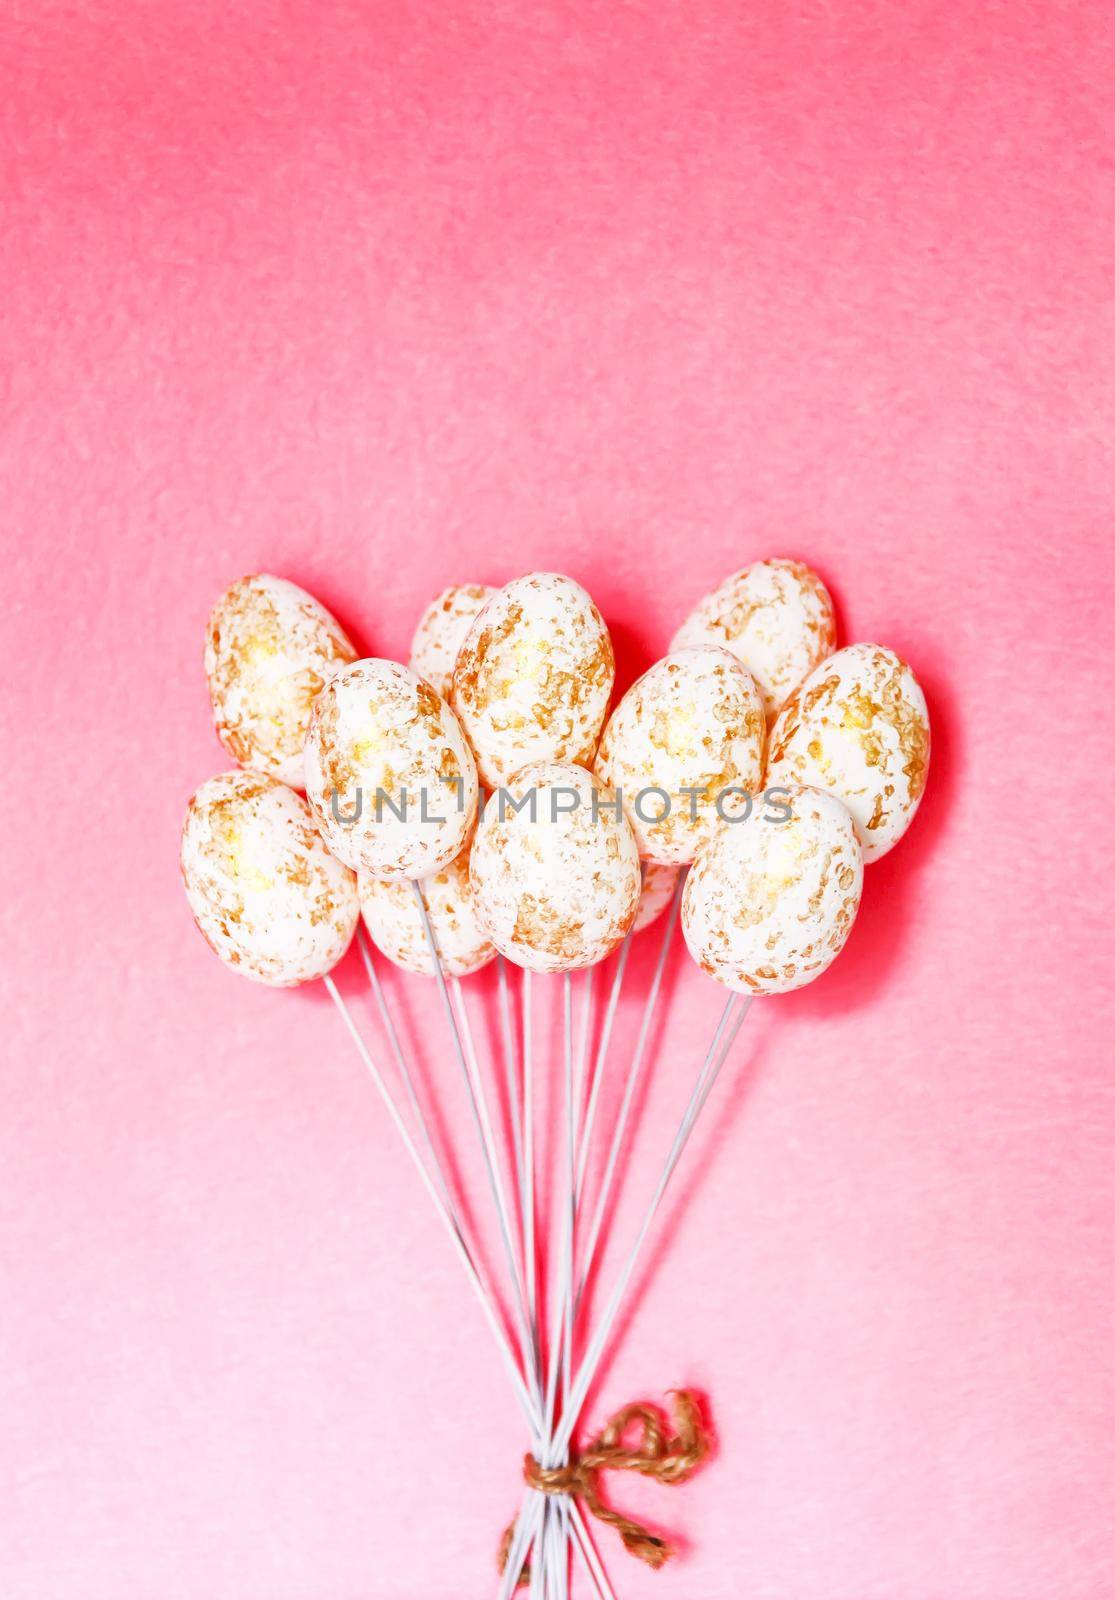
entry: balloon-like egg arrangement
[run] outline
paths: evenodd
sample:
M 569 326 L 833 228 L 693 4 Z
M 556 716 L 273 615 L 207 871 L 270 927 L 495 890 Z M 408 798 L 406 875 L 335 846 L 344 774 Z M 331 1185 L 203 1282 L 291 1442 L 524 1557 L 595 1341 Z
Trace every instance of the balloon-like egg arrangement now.
M 434 966 L 411 882 L 426 884 L 427 913 L 450 976 L 474 973 L 498 953 L 532 971 L 572 971 L 602 961 L 627 935 L 652 923 L 683 887 L 682 923 L 692 956 L 728 987 L 768 994 L 802 986 L 823 972 L 848 935 L 859 900 L 863 866 L 891 850 L 910 824 L 926 784 L 930 740 L 925 698 L 910 668 L 888 649 L 859 643 L 837 650 L 832 602 L 823 581 L 801 562 L 770 559 L 740 570 L 700 600 L 675 634 L 671 648 L 607 712 L 614 682 L 614 654 L 603 617 L 583 587 L 559 573 L 533 572 L 498 589 L 470 582 L 442 590 L 419 619 L 409 665 L 359 655 L 342 627 L 313 597 L 287 581 L 261 574 L 235 582 L 212 609 L 204 660 L 218 737 L 258 787 L 229 775 L 203 786 L 191 802 L 183 835 L 182 867 L 194 916 L 221 958 L 258 981 L 288 985 L 319 976 L 345 952 L 358 899 L 371 940 L 398 966 L 430 975 Z
M 925 697 L 910 667 L 881 645 L 837 645 L 832 599 L 819 576 L 801 562 L 771 558 L 735 572 L 697 603 L 663 655 L 611 707 L 616 667 L 607 625 L 586 589 L 561 573 L 531 572 L 497 589 L 470 582 L 441 590 L 418 620 L 408 664 L 361 655 L 321 603 L 286 580 L 259 574 L 234 583 L 215 605 L 206 632 L 205 667 L 217 737 L 239 768 L 205 781 L 188 803 L 179 856 L 190 911 L 214 953 L 233 970 L 266 986 L 292 986 L 323 979 L 447 1229 L 499 1346 L 536 1440 L 540 1470 L 560 1464 L 657 1205 L 752 998 L 794 992 L 821 976 L 844 948 L 859 908 L 866 866 L 894 848 L 911 823 L 925 790 L 931 743 Z M 644 1222 L 598 1328 L 577 1362 L 577 1309 L 608 1207 L 670 943 L 679 924 L 692 960 L 729 993 Z M 514 1338 L 476 1264 L 373 961 L 373 949 L 402 971 L 438 981 L 496 1206 L 518 1318 Z M 553 1290 L 550 1342 L 541 1339 L 531 1284 L 540 1255 L 534 1233 L 531 976 L 563 975 L 568 1162 L 565 1201 L 546 1212 L 568 1223 Z M 618 996 L 633 938 L 657 922 L 663 929 L 585 1251 L 575 1244 L 585 1163 Z M 498 978 L 514 1169 L 510 1209 L 461 982 L 494 964 Z M 592 1565 L 575 1515 L 552 1513 L 549 1494 L 528 1495 L 507 1547 L 506 1595 L 524 1561 L 539 1562 L 544 1593 L 561 1593 L 561 1554 L 571 1538 Z M 412 1114 L 401 1113 L 331 975 L 356 935 Z M 593 972 L 618 950 L 597 1051 L 589 1050 Z M 585 998 L 575 1107 L 571 974 L 581 972 Z M 517 1032 L 507 964 L 523 970 Z

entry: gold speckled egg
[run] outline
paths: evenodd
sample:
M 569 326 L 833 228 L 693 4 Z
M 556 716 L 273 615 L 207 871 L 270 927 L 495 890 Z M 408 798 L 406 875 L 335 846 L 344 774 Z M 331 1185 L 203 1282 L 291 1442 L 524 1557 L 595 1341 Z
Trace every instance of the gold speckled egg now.
M 409 664 L 413 670 L 428 681 L 443 698 L 449 699 L 456 660 L 474 619 L 497 590 L 485 585 L 466 584 L 446 588 L 431 602 L 422 615 L 413 637 Z
M 661 916 L 672 900 L 682 868 L 644 860 L 642 891 L 632 932 L 638 933 L 650 926 Z
M 297 788 L 303 787 L 303 749 L 313 701 L 332 675 L 341 667 L 355 660 L 358 653 L 332 615 L 307 592 L 282 579 L 261 573 L 235 582 L 215 605 L 208 622 L 204 662 L 217 734 L 227 751 L 238 762 Z
M 866 862 L 877 861 L 894 846 L 909 826 L 925 788 L 930 756 L 929 720 L 924 694 L 909 667 L 890 650 L 871 644 L 855 644 L 832 654 L 798 689 L 783 708 L 770 734 L 768 784 L 800 783 L 831 790 L 852 813 Z
M 605 728 L 594 767 L 600 779 L 620 792 L 642 856 L 672 866 L 691 861 L 701 843 L 714 832 L 723 816 L 736 815 L 748 805 L 745 796 L 761 789 L 766 726 L 762 700 L 754 680 L 729 651 L 710 647 L 674 651 L 650 668 L 624 695 Z
M 459 978 L 477 971 L 493 959 L 496 952 L 479 921 L 469 874 L 470 846 L 450 863 L 422 880 L 421 888 L 444 973 Z M 376 878 L 361 871 L 357 879 L 364 923 L 376 947 L 394 964 L 412 973 L 434 976 L 434 963 L 412 883 Z
M 862 854 L 850 815 L 831 794 L 794 786 L 786 797 L 791 820 L 772 820 L 785 815 L 783 804 L 757 807 L 747 820 L 724 825 L 700 851 L 688 874 L 682 900 L 683 930 L 691 955 L 708 974 L 731 989 L 750 994 L 779 994 L 799 988 L 819 977 L 841 951 L 858 910 L 863 880 Z
M 517 579 L 495 594 L 475 619 L 455 663 L 451 700 L 476 756 L 481 781 L 493 790 L 530 761 L 592 763 L 614 680 L 614 657 L 606 625 L 586 591 L 569 577 L 540 571 Z
M 770 559 L 753 564 L 732 575 L 701 600 L 674 637 L 671 649 L 717 644 L 731 651 L 752 675 L 761 690 L 768 719 L 773 718 L 790 693 L 835 646 L 835 620 L 832 600 L 822 580 L 807 565 L 787 559 Z
M 462 850 L 475 818 L 478 788 L 474 761 L 457 719 L 428 683 L 400 663 L 375 658 L 358 661 L 335 676 L 315 702 L 305 749 L 306 793 L 328 847 L 347 865 L 389 878 L 423 878 L 449 864 Z
M 264 984 L 283 987 L 304 983 L 328 973 L 347 951 L 360 911 L 355 876 L 327 851 L 304 800 L 291 789 L 262 774 L 238 770 L 212 778 L 200 787 L 189 802 L 182 832 L 180 862 L 187 898 L 197 926 L 220 959 L 235 971 Z
M 587 967 L 601 960 L 623 939 L 635 919 L 642 883 L 638 853 L 632 830 L 612 796 L 589 772 L 572 763 L 533 763 L 522 769 L 505 789 L 489 801 L 477 829 L 471 857 L 471 877 L 480 920 L 496 949 L 517 965 L 541 972 L 561 972 Z

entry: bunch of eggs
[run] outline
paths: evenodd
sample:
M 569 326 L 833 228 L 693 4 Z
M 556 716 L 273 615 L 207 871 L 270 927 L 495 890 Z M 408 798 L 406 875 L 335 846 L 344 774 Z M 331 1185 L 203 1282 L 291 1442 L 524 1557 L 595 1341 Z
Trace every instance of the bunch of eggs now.
M 284 580 L 258 574 L 234 584 L 213 609 L 204 660 L 218 737 L 242 769 L 208 780 L 188 803 L 180 863 L 193 916 L 220 959 L 254 980 L 287 987 L 325 975 L 345 952 L 361 915 L 374 944 L 401 968 L 432 975 L 431 933 L 447 975 L 470 975 L 499 954 L 531 971 L 565 972 L 591 966 L 666 910 L 686 872 L 680 912 L 687 945 L 698 965 L 731 990 L 763 994 L 791 991 L 819 977 L 843 947 L 860 903 L 864 864 L 889 852 L 909 826 L 924 790 L 930 753 L 926 701 L 910 668 L 888 649 L 863 643 L 837 649 L 832 602 L 820 578 L 800 562 L 767 559 L 734 574 L 697 604 L 663 656 L 609 710 L 616 668 L 607 626 L 586 590 L 564 575 L 536 571 L 495 590 L 475 583 L 446 589 L 428 605 L 415 632 L 409 665 L 359 655 L 339 625 L 315 599 Z

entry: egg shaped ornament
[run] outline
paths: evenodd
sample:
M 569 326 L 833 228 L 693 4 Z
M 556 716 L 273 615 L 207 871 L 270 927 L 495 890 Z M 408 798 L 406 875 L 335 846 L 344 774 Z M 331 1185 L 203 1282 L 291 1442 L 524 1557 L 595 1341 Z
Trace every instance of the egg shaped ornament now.
M 835 616 L 830 594 L 818 575 L 800 561 L 772 559 L 752 564 L 729 577 L 700 601 L 671 642 L 671 650 L 713 644 L 730 650 L 753 676 L 761 691 L 768 720 L 773 718 L 792 691 L 835 647 Z
M 469 873 L 470 847 L 466 847 L 451 863 L 423 879 L 421 886 L 432 931 L 445 975 L 460 978 L 478 971 L 493 959 L 496 952 L 479 920 Z M 375 877 L 362 871 L 357 878 L 363 920 L 374 945 L 393 963 L 406 971 L 431 977 L 436 974 L 424 923 L 410 882 Z
M 909 667 L 893 651 L 871 644 L 855 644 L 832 654 L 792 695 L 771 730 L 767 784 L 801 783 L 832 791 L 851 812 L 868 864 L 881 858 L 899 841 L 911 822 L 924 792 L 930 759 L 930 731 L 925 695 Z
M 628 690 L 608 720 L 595 763 L 596 775 L 619 792 L 643 857 L 666 865 L 680 865 L 692 860 L 701 844 L 713 834 L 723 819 L 742 813 L 762 786 L 766 722 L 762 699 L 753 678 L 729 651 L 707 647 L 673 652 L 655 664 Z
M 466 584 L 446 588 L 432 601 L 423 613 L 413 637 L 409 663 L 412 669 L 428 681 L 443 698 L 448 699 L 451 691 L 453 671 L 460 648 L 464 643 L 474 619 L 497 590 L 486 585 Z
M 478 791 L 475 764 L 456 717 L 428 683 L 403 664 L 381 659 L 360 660 L 336 675 L 315 702 L 305 749 L 306 791 L 318 825 L 330 849 L 345 865 L 387 878 L 418 879 L 445 867 L 461 852 L 474 824 Z
M 358 653 L 338 623 L 317 600 L 293 583 L 263 573 L 236 581 L 215 605 L 208 621 L 204 659 L 214 720 L 220 741 L 236 762 L 299 789 L 303 787 L 303 749 L 314 699 L 337 670 L 357 659 Z
M 643 931 L 657 921 L 672 900 L 682 871 L 680 867 L 644 861 L 642 889 L 639 903 L 632 930 L 635 934 Z
M 230 968 L 255 981 L 277 987 L 295 986 L 327 974 L 345 954 L 359 918 L 356 876 L 328 852 L 302 796 L 265 775 L 241 770 L 211 778 L 196 791 L 188 805 L 181 838 L 180 864 L 187 899 L 196 924 L 215 953 Z
M 641 887 L 640 863 L 634 835 L 614 796 L 588 771 L 572 763 L 530 763 L 511 782 L 488 800 L 473 843 L 470 872 L 480 920 L 495 948 L 515 964 L 539 972 L 563 972 L 588 967 L 605 958 L 624 938 L 636 917 Z
M 845 807 L 830 793 L 795 786 L 776 804 L 756 808 L 747 820 L 724 825 L 701 850 L 688 873 L 682 900 L 683 931 L 690 952 L 701 968 L 730 989 L 749 994 L 779 994 L 801 988 L 822 974 L 843 948 L 858 909 L 863 883 L 862 853 L 852 820 Z
M 569 577 L 540 571 L 518 579 L 497 592 L 474 620 L 455 664 L 451 699 L 475 754 L 481 781 L 489 790 L 497 788 L 528 763 L 566 761 L 590 766 L 597 746 L 614 680 L 614 655 L 605 622 L 587 592 Z

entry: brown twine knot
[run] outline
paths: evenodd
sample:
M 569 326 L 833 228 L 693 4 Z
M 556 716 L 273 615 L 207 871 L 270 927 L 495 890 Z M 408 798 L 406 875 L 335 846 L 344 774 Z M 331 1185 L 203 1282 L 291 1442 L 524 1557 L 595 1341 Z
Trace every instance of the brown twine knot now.
M 673 1545 L 633 1519 L 607 1505 L 601 1497 L 599 1479 L 604 1471 L 634 1471 L 668 1486 L 686 1481 L 708 1455 L 712 1444 L 695 1398 L 689 1391 L 673 1391 L 675 1432 L 667 1434 L 668 1421 L 658 1408 L 637 1402 L 620 1409 L 587 1448 L 563 1467 L 543 1468 L 529 1452 L 524 1459 L 524 1478 L 528 1486 L 545 1494 L 578 1497 L 596 1519 L 616 1528 L 627 1550 L 657 1570 L 675 1553 Z M 515 1526 L 514 1521 L 504 1532 L 499 1551 L 499 1571 L 506 1567 Z M 635 1442 L 625 1445 L 625 1438 L 637 1423 L 641 1429 Z M 524 1566 L 520 1584 L 529 1580 L 529 1566 Z

